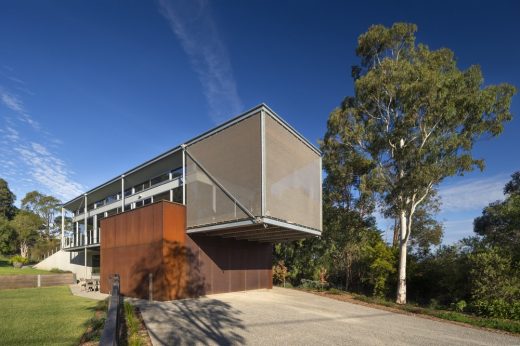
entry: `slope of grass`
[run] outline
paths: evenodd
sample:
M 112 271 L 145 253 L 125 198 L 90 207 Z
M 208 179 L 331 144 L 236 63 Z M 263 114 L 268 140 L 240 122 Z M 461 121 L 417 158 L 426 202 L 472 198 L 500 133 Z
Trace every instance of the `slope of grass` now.
M 89 299 L 73 296 L 67 286 L 58 286 L 56 287 L 32 288 L 5 290 L 0 291 L 0 300 L 1 304 L 0 315 L 0 344 L 5 345 L 77 345 L 86 329 L 87 323 L 93 316 L 97 302 Z
M 0 257 L 0 276 L 5 275 L 23 275 L 46 274 L 52 274 L 52 273 L 48 271 L 30 268 L 15 268 L 10 264 L 8 259 L 4 257 Z

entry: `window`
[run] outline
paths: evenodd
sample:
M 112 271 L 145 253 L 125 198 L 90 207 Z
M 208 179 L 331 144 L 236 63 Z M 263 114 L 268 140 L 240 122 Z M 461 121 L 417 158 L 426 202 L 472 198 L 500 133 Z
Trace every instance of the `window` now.
M 161 183 L 165 181 L 169 180 L 169 173 L 164 173 L 152 179 L 151 180 L 151 185 L 153 186 Z
M 140 183 L 134 186 L 134 193 L 136 193 L 146 189 L 150 187 L 150 181 L 146 181 L 142 183 Z
M 132 188 L 128 188 L 130 189 L 126 189 L 124 192 L 124 196 L 126 197 L 132 195 Z
M 112 209 L 107 212 L 107 216 L 111 216 L 117 214 L 118 210 L 117 208 L 113 209 Z
M 171 201 L 178 203 L 182 203 L 183 197 L 183 192 L 182 187 L 178 187 L 172 190 L 173 194 L 173 200 Z
M 182 167 L 179 167 L 171 171 L 172 175 L 172 179 L 174 179 L 182 176 L 183 172 Z
M 170 193 L 171 192 L 167 191 L 156 195 L 153 197 L 155 203 L 156 202 L 164 200 L 169 201 L 170 201 Z
M 109 204 L 114 202 L 118 200 L 118 194 L 115 194 L 108 196 L 105 198 L 106 204 Z

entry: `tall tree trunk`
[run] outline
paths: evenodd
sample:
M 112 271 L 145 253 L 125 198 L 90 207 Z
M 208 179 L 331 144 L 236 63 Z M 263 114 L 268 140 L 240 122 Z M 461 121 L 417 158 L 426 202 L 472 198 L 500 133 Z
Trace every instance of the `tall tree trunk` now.
M 24 241 L 23 240 L 20 244 L 20 253 L 22 257 L 27 258 L 28 258 L 28 246 L 26 242 Z
M 400 221 L 401 227 L 399 246 L 399 261 L 398 282 L 396 304 L 406 304 L 406 271 L 407 249 L 407 242 L 408 238 L 406 237 L 407 223 L 405 212 L 404 211 L 400 213 Z
M 400 231 L 399 224 L 399 218 L 396 217 L 394 220 L 394 228 L 392 245 L 393 247 L 397 247 L 399 244 L 399 229 Z

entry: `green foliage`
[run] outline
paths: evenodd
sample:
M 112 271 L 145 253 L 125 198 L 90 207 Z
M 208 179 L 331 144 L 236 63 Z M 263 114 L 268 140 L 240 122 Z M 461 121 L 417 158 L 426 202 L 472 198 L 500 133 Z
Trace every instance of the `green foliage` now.
M 497 298 L 499 299 L 485 300 L 478 300 L 474 301 L 471 305 L 471 311 L 480 316 L 492 317 L 508 319 L 516 320 L 520 320 L 520 301 L 509 302 L 503 299 Z
M 281 284 L 284 288 L 286 283 L 286 279 L 288 275 L 288 271 L 286 265 L 285 267 L 284 262 L 285 261 L 281 260 L 274 266 L 273 267 L 273 279 L 276 285 L 277 284 Z
M 16 243 L 17 245 L 17 234 L 14 228 L 10 222 L 4 217 L 0 216 L 0 254 L 11 254 L 15 252 L 17 248 Z
M 56 233 L 58 233 L 58 228 L 54 221 L 55 219 L 55 215 L 58 211 L 61 204 L 60 200 L 52 196 L 43 194 L 37 191 L 32 191 L 27 193 L 25 197 L 22 199 L 21 204 L 22 209 L 30 211 L 38 215 L 43 221 L 43 228 L 45 231 L 45 238 L 51 238 Z
M 387 295 L 389 290 L 388 283 L 390 275 L 395 273 L 396 271 L 397 252 L 388 246 L 381 240 L 375 242 L 375 244 L 366 243 L 362 248 L 363 255 L 369 269 L 367 276 L 364 280 L 367 280 L 373 287 L 373 295 L 376 296 L 383 297 Z
M 139 332 L 141 325 L 141 321 L 140 321 L 134 308 L 130 303 L 126 302 L 124 304 L 125 319 L 127 330 L 127 344 L 131 346 L 136 346 L 145 345 L 146 341 L 143 336 L 140 335 Z
M 511 256 L 504 252 L 503 250 L 493 246 L 492 248 L 479 250 L 468 255 L 470 265 L 471 295 L 473 300 L 478 301 L 486 301 L 503 300 L 510 303 L 520 300 L 520 273 L 518 269 L 518 264 L 513 262 Z
M 455 310 L 459 312 L 464 312 L 467 306 L 467 304 L 465 300 L 459 300 L 455 305 Z
M 516 88 L 507 84 L 484 86 L 482 73 L 477 65 L 464 70 L 458 68 L 452 51 L 448 49 L 431 50 L 425 45 L 415 43 L 416 25 L 406 23 L 397 23 L 388 28 L 381 25 L 375 25 L 359 37 L 356 53 L 360 59 L 360 65 L 353 68 L 355 94 L 345 98 L 341 106 L 330 114 L 322 147 L 325 157 L 325 169 L 333 173 L 330 182 L 338 188 L 329 195 L 337 198 L 347 194 L 354 202 L 349 205 L 355 207 L 357 202 L 371 201 L 376 196 L 386 211 L 399 216 L 402 225 L 400 241 L 402 254 L 406 256 L 407 244 L 412 232 L 411 223 L 418 206 L 425 201 L 435 188 L 445 177 L 462 174 L 475 168 L 483 169 L 484 161 L 473 157 L 471 151 L 476 140 L 485 135 L 496 136 L 502 132 L 504 122 L 511 120 L 510 103 Z M 404 261 L 400 265 L 398 302 L 405 302 L 405 270 Z M 342 167 L 350 164 L 355 167 L 351 169 Z
M 18 209 L 14 206 L 15 199 L 16 201 L 16 196 L 10 191 L 8 184 L 4 179 L 0 178 L 0 218 L 5 218 L 9 220 L 13 219 Z
M 53 268 L 49 271 L 52 273 L 69 273 L 72 271 L 62 270 L 58 268 Z
M 33 244 L 38 237 L 38 231 L 41 227 L 43 222 L 41 218 L 37 215 L 29 211 L 21 210 L 15 217 L 12 222 L 12 225 L 16 231 L 18 236 L 20 252 L 23 257 L 28 257 L 29 251 L 29 246 Z
M 512 174 L 512 180 L 508 182 L 504 189 L 506 196 L 505 200 L 492 203 L 484 209 L 481 216 L 475 219 L 474 226 L 475 233 L 482 236 L 485 242 L 506 250 L 511 253 L 516 261 L 520 261 L 520 171 Z
M 322 291 L 328 289 L 329 287 L 329 283 L 316 280 L 301 279 L 301 287 L 305 289 L 316 290 Z
M 24 257 L 23 257 L 20 255 L 15 255 L 10 258 L 10 263 L 18 263 L 27 264 L 29 262 L 28 258 Z

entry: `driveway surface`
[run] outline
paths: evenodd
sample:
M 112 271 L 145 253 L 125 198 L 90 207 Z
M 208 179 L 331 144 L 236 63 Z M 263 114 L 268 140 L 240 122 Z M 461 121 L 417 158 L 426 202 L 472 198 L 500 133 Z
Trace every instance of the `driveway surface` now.
M 435 321 L 413 316 L 404 315 L 353 304 L 290 289 L 275 288 L 271 290 L 262 290 L 211 295 L 206 298 L 181 300 L 170 302 L 156 302 L 136 301 L 140 308 L 154 345 L 238 345 L 242 344 L 253 345 L 438 345 L 520 345 L 519 337 L 465 327 L 449 323 Z

